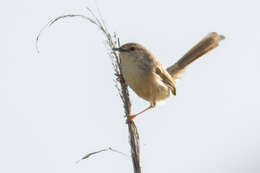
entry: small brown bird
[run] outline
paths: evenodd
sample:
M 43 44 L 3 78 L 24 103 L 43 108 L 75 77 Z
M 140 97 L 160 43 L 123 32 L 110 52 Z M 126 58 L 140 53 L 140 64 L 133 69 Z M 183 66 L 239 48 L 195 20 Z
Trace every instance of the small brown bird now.
M 126 83 L 128 85 L 134 90 L 136 94 L 145 100 L 150 102 L 150 106 L 142 111 L 134 115 L 129 116 L 127 122 L 132 120 L 138 115 L 150 109 L 155 107 L 157 101 L 166 99 L 170 94 L 176 95 L 175 79 L 177 79 L 180 72 L 184 70 L 184 68 L 198 58 L 212 49 L 218 46 L 219 41 L 223 40 L 225 37 L 214 32 L 212 32 L 205 37 L 198 43 L 189 51 L 178 61 L 173 65 L 166 69 L 164 69 L 160 63 L 146 48 L 141 45 L 137 43 L 127 43 L 123 45 L 119 48 L 114 48 L 115 51 L 119 51 L 122 73 Z

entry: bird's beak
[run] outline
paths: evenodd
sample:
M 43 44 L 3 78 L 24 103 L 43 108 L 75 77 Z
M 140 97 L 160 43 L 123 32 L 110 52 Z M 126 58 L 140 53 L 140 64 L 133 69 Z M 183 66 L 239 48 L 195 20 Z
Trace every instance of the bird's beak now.
M 111 50 L 116 51 L 123 52 L 128 50 L 121 48 L 123 47 L 118 47 L 120 48 L 114 48 Z
M 116 51 L 120 51 L 120 48 L 114 48 L 111 50 Z

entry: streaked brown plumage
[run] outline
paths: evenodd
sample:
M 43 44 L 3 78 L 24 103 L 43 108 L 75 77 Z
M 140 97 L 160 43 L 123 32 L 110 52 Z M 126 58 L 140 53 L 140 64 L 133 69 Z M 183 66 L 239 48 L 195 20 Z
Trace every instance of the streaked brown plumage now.
M 152 104 L 149 107 L 142 111 L 136 114 L 129 117 L 128 121 L 133 119 L 138 115 L 155 106 L 158 101 L 166 99 L 170 95 L 170 91 L 174 95 L 176 95 L 176 88 L 174 80 L 177 78 L 179 73 L 184 70 L 184 68 L 198 58 L 214 48 L 218 46 L 219 41 L 223 40 L 225 37 L 214 32 L 212 32 L 205 37 L 198 43 L 189 51 L 178 61 L 173 65 L 169 67 L 165 70 L 160 63 L 146 48 L 141 45 L 137 43 L 127 43 L 119 48 L 114 48 L 114 50 L 119 51 L 120 57 L 121 67 L 124 78 L 126 82 L 135 92 L 139 96 Z

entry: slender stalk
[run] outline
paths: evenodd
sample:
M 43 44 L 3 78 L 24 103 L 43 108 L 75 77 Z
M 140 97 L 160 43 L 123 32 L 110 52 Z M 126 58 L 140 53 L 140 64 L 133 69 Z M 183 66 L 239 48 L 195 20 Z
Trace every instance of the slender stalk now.
M 84 15 L 78 14 L 72 14 L 64 15 L 57 17 L 50 21 L 49 21 L 47 25 L 43 27 L 39 34 L 37 35 L 36 40 L 36 48 L 39 53 L 38 45 L 39 39 L 43 31 L 48 27 L 49 27 L 58 21 L 62 19 L 67 18 L 78 17 L 88 21 L 98 27 L 98 28 L 104 35 L 106 39 L 106 45 L 109 51 L 108 55 L 110 57 L 115 76 L 115 87 L 116 87 L 118 91 L 123 104 L 125 115 L 127 118 L 131 113 L 131 100 L 130 102 L 128 87 L 123 77 L 120 64 L 120 59 L 117 53 L 118 52 L 113 51 L 112 49 L 120 46 L 119 36 L 115 33 L 113 35 L 109 32 L 101 15 L 100 13 L 98 18 L 89 7 L 87 10 L 89 12 L 91 17 L 88 17 Z M 134 173 L 141 173 L 140 158 L 139 136 L 137 128 L 134 122 L 132 121 L 128 123 L 129 137 L 129 141 L 131 149 L 131 154 L 134 171 Z M 104 151 L 102 150 L 90 154 L 93 154 L 91 155 Z

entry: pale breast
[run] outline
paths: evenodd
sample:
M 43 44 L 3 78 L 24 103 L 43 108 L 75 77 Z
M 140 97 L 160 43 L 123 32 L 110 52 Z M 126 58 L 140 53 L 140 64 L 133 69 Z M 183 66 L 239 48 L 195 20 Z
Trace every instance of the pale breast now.
M 150 102 L 154 102 L 165 99 L 169 96 L 170 92 L 169 88 L 163 83 L 160 79 L 153 71 L 152 64 L 147 63 L 145 64 L 140 61 L 137 60 L 132 57 L 124 57 L 128 55 L 120 55 L 121 59 L 121 63 L 122 71 L 124 78 L 127 84 L 134 90 L 137 95 L 146 100 Z

